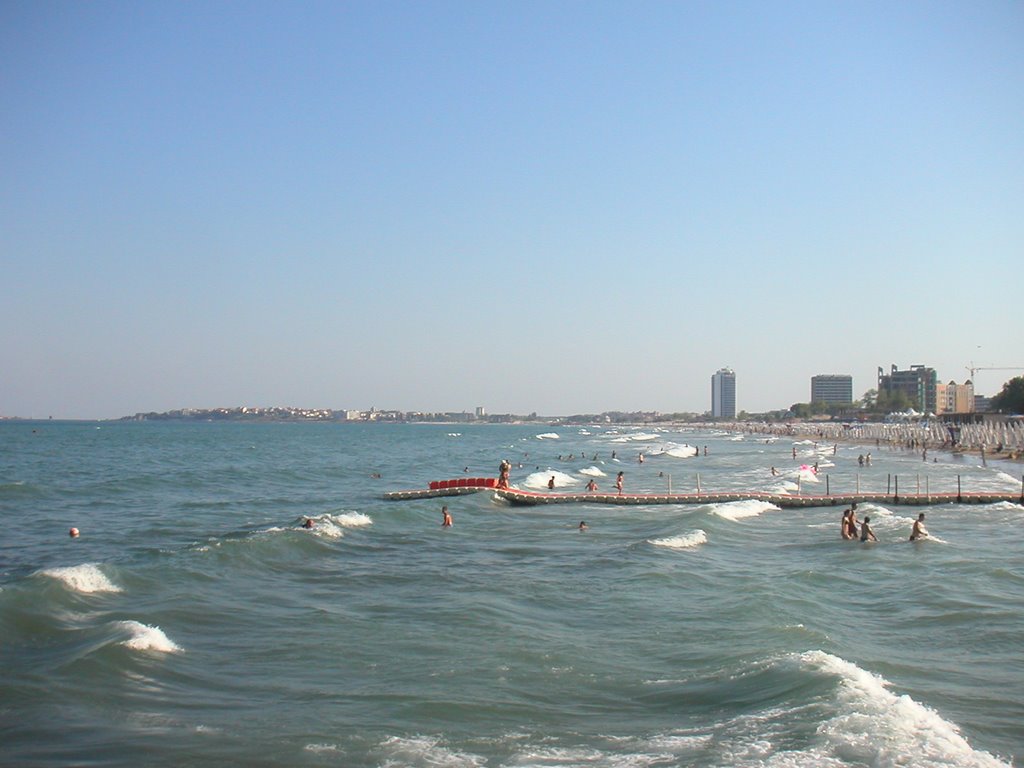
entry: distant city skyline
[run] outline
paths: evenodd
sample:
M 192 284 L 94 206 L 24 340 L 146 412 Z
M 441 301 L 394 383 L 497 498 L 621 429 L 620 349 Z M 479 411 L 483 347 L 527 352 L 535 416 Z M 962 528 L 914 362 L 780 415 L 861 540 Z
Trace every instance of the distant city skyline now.
M 129 413 L 241 405 L 457 412 L 483 403 L 493 413 L 706 412 L 709 377 L 728 360 L 740 380 L 740 410 L 759 413 L 806 401 L 810 376 L 835 370 L 853 375 L 855 400 L 874 386 L 877 366 L 927 364 L 943 382 L 963 382 L 974 365 L 976 393 L 993 396 L 1017 372 L 986 370 L 1024 364 L 1024 332 L 1014 313 L 1024 233 L 1024 9 L 1020 3 L 645 4 L 313 3 L 304 4 L 30 3 L 0 4 L 0 133 L 0 415 L 47 418 L 118 418 Z

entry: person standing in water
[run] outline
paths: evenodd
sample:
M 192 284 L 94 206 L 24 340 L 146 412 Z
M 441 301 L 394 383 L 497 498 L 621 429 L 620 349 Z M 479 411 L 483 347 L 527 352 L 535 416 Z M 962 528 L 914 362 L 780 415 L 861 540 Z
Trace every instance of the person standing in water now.
M 925 517 L 925 513 L 921 512 L 918 516 L 917 520 L 914 522 L 909 540 L 914 541 L 930 536 L 923 524 Z
M 442 527 L 452 527 L 452 517 L 449 511 L 447 506 L 443 506 L 441 511 L 443 518 Z
M 619 471 L 616 480 L 616 486 L 618 494 L 622 494 L 623 491 L 624 473 L 623 471 Z
M 877 542 L 878 540 L 869 525 L 870 519 L 869 517 L 865 517 L 861 525 L 860 532 L 860 542 Z
M 555 487 L 555 476 L 551 476 L 551 477 L 548 482 L 548 489 L 553 490 Z

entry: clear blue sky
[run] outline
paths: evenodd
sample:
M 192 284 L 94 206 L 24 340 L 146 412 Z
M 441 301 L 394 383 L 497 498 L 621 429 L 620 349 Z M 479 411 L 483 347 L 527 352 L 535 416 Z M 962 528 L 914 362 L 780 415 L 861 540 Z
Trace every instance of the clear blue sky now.
M 710 376 L 725 364 L 737 371 L 737 408 L 757 412 L 808 400 L 812 374 L 850 373 L 857 396 L 874 385 L 877 366 L 931 364 L 945 381 L 966 379 L 965 365 L 1024 365 L 1024 5 L 1020 2 L 382 2 L 266 3 L 46 2 L 7 0 L 0 10 L 0 415 L 105 418 L 152 410 L 243 405 L 460 410 L 554 414 L 616 410 L 704 411 L 710 408 Z M 977 372 L 978 389 L 990 395 L 1021 372 Z

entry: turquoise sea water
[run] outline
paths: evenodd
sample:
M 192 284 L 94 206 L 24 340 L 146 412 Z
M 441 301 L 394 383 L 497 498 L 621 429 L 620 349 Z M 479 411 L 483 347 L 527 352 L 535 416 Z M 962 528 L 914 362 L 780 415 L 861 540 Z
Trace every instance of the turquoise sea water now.
M 840 507 L 782 511 L 759 502 L 696 506 L 603 506 L 509 507 L 485 493 L 446 499 L 385 503 L 381 493 L 460 475 L 495 476 L 502 457 L 513 461 L 512 485 L 543 489 L 554 474 L 560 490 L 583 487 L 591 476 L 606 490 L 623 469 L 627 491 L 676 490 L 708 489 L 824 491 L 871 490 L 883 490 L 896 474 L 903 489 L 981 491 L 1018 491 L 1022 465 L 931 452 L 928 457 L 874 446 L 824 445 L 717 433 L 569 427 L 430 425 L 84 423 L 0 423 L 0 764 L 24 766 L 980 766 L 1021 764 L 1024 747 L 1024 569 L 1020 560 L 1024 506 L 924 506 L 933 541 L 906 542 L 917 507 L 860 506 L 882 541 L 873 546 L 839 540 Z M 454 527 L 440 528 L 442 502 L 452 509 Z M 708 456 L 686 456 L 691 445 L 708 446 Z M 861 469 L 856 457 L 871 450 L 872 465 Z

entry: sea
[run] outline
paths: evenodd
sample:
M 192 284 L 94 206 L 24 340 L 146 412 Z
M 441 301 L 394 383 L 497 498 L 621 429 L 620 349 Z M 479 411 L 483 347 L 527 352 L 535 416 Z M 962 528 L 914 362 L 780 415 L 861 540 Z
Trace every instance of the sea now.
M 510 460 L 513 487 L 581 491 L 590 479 L 608 491 L 622 470 L 626 492 L 759 491 L 817 494 L 885 491 L 896 480 L 902 492 L 1019 492 L 1022 464 L 971 456 L 703 429 L 561 425 L 10 421 L 0 423 L 0 764 L 7 766 L 380 766 L 388 768 L 736 766 L 1024 766 L 1024 507 L 1016 503 L 910 506 L 861 504 L 880 541 L 872 545 L 840 540 L 841 505 L 784 510 L 758 500 L 698 505 L 602 505 L 510 506 L 488 491 L 455 497 L 386 502 L 387 491 L 423 488 L 432 480 L 497 476 L 499 461 Z M 930 538 L 910 543 L 911 524 L 922 510 Z M 454 525 L 442 528 L 441 505 L 449 506 Z

